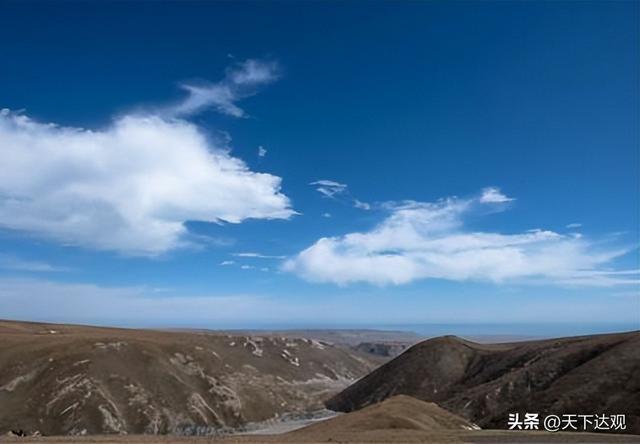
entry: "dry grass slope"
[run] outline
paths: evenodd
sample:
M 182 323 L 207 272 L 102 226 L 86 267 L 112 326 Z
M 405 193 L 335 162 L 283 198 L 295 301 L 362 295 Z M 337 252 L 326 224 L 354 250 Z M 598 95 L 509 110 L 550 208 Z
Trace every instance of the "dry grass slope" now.
M 600 335 L 493 345 L 475 343 L 451 336 L 424 341 L 374 371 L 328 401 L 327 406 L 333 410 L 350 412 L 399 394 L 404 394 L 437 404 L 485 428 L 505 429 L 509 412 L 537 412 L 541 414 L 627 414 L 627 433 L 640 434 L 640 332 L 619 333 L 621 334 Z
M 516 431 L 476 430 L 473 424 L 435 405 L 400 395 L 351 413 L 317 423 L 283 435 L 271 436 L 236 436 L 221 438 L 193 438 L 142 436 L 118 436 L 62 437 L 15 440 L 19 442 L 118 444 L 126 443 L 151 444 L 178 443 L 185 444 L 208 443 L 242 443 L 246 444 L 269 443 L 317 443 L 336 442 L 353 444 L 358 443 L 492 443 L 616 443 L 620 442 L 633 443 L 640 443 L 640 436 L 607 435 L 583 433 L 559 433 Z
M 292 338 L 119 329 L 0 321 L 0 435 L 12 429 L 37 430 L 46 435 L 121 433 L 172 433 L 176 428 L 193 425 L 233 428 L 254 421 L 261 421 L 286 412 L 304 411 L 322 408 L 322 401 L 369 372 L 375 365 L 355 353 L 315 340 Z

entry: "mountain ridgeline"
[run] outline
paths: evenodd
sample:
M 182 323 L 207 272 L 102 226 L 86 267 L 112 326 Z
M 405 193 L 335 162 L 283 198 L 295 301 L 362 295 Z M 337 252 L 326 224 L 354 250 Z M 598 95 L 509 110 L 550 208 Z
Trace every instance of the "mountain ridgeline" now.
M 110 435 L 113 442 L 136 442 L 135 434 L 171 435 L 144 442 L 191 442 L 178 435 L 233 435 L 231 442 L 255 442 L 253 437 L 236 435 L 247 431 L 290 431 L 282 435 L 254 435 L 256 442 L 475 442 L 479 440 L 502 442 L 539 442 L 543 432 L 545 441 L 553 437 L 554 442 L 603 442 L 603 434 L 570 432 L 508 431 L 509 413 L 539 413 L 541 417 L 551 414 L 625 414 L 627 427 L 623 435 L 606 435 L 607 442 L 640 442 L 640 423 L 640 332 L 497 344 L 480 344 L 452 336 L 429 339 L 410 347 L 392 360 L 380 355 L 399 353 L 404 346 L 394 332 L 391 342 L 372 331 L 307 331 L 304 335 L 316 337 L 296 337 L 298 332 L 227 332 L 138 330 L 0 321 L 0 434 L 25 431 L 29 434 L 66 435 L 63 442 L 103 442 L 87 435 Z M 332 413 L 321 409 L 325 406 L 333 411 L 350 412 L 321 422 Z M 327 336 L 344 342 L 340 345 L 319 339 Z M 51 439 L 40 436 L 33 442 Z M 213 441 L 228 442 L 220 436 Z
M 401 394 L 432 402 L 484 428 L 506 429 L 508 416 L 511 412 L 549 414 L 626 414 L 627 433 L 640 434 L 640 332 L 622 333 L 503 344 L 478 344 L 453 336 L 448 336 L 427 340 L 415 345 L 327 401 L 326 406 L 332 410 L 350 412 Z

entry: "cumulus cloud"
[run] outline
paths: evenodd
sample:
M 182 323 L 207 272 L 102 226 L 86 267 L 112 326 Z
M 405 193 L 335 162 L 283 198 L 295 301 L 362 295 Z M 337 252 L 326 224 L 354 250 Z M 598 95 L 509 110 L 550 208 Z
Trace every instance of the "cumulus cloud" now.
M 284 263 L 284 269 L 311 281 L 336 283 L 340 285 L 363 282 L 379 285 L 399 285 L 422 279 L 444 279 L 458 281 L 489 281 L 498 283 L 511 281 L 600 286 L 639 283 L 639 272 L 635 270 L 620 271 L 605 268 L 612 260 L 630 251 L 625 248 L 603 249 L 601 245 L 576 236 L 564 235 L 545 230 L 532 230 L 520 233 L 477 232 L 464 229 L 464 218 L 482 205 L 502 203 L 504 199 L 486 200 L 484 192 L 481 197 L 470 199 L 449 198 L 433 203 L 409 201 L 385 205 L 390 214 L 379 224 L 370 231 L 320 239 L 311 246 Z M 489 193 L 495 197 L 497 191 Z
M 346 191 L 347 189 L 347 185 L 331 180 L 322 179 L 324 180 L 320 180 L 312 182 L 309 184 L 315 186 L 316 190 L 323 195 L 328 198 L 332 198 Z
M 187 98 L 165 111 L 170 115 L 175 116 L 191 115 L 209 108 L 213 108 L 221 113 L 236 117 L 246 117 L 245 111 L 238 107 L 236 103 L 242 99 L 255 95 L 260 88 L 274 82 L 279 78 L 280 69 L 277 62 L 265 60 L 250 59 L 235 64 L 227 69 L 223 79 L 215 83 L 204 82 L 196 83 L 184 83 L 180 86 L 188 93 Z
M 515 200 L 509 197 L 508 197 L 501 192 L 499 188 L 495 187 L 487 187 L 482 190 L 481 198 L 478 200 L 482 203 L 503 203 Z
M 248 218 L 269 219 L 285 219 L 294 214 L 287 197 L 280 191 L 281 179 L 276 176 L 251 171 L 243 161 L 231 155 L 226 146 L 209 138 L 195 125 L 187 121 L 153 115 L 124 115 L 105 128 L 97 130 L 65 127 L 36 121 L 26 116 L 2 110 L 0 117 L 0 228 L 22 231 L 66 244 L 138 255 L 156 255 L 187 244 L 185 221 L 201 221 L 239 223 Z M 265 74 L 254 73 L 252 69 L 227 74 L 236 83 L 259 83 Z

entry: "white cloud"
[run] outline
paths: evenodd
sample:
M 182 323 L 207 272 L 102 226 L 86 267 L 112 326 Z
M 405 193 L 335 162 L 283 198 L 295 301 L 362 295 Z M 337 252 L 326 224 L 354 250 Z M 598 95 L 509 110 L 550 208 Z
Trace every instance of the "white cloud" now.
M 330 218 L 333 216 L 330 213 L 326 212 L 322 214 L 322 217 L 326 218 Z
M 347 203 L 348 201 L 352 201 L 353 207 L 364 210 L 372 210 L 372 205 L 366 202 L 361 201 L 350 196 L 347 185 L 336 181 L 324 179 L 309 183 L 309 184 L 315 186 L 317 191 L 327 198 L 336 199 L 340 196 L 346 196 L 347 198 L 342 200 L 343 203 Z
M 582 227 L 582 224 L 580 223 L 571 223 L 566 225 L 566 228 L 570 229 L 574 229 Z
M 236 105 L 236 101 L 255 95 L 261 87 L 278 80 L 280 68 L 275 61 L 250 59 L 233 65 L 227 69 L 225 76 L 222 80 L 216 83 L 201 82 L 197 84 L 193 83 L 185 83 L 180 86 L 188 93 L 188 97 L 174 106 L 165 111 L 172 116 L 183 116 L 200 112 L 208 108 L 214 108 L 219 112 L 235 117 L 246 117 L 246 113 Z
M 0 253 L 0 269 L 15 271 L 34 272 L 54 272 L 67 271 L 67 268 L 54 266 L 45 262 L 26 260 L 10 255 Z
M 480 198 L 471 199 L 446 199 L 435 203 L 407 202 L 387 204 L 390 215 L 378 225 L 368 232 L 352 233 L 339 237 L 322 238 L 293 258 L 285 262 L 284 269 L 311 281 L 330 282 L 342 285 L 358 282 L 364 282 L 378 285 L 403 284 L 422 279 L 434 279 L 488 281 L 499 283 L 509 281 L 554 283 L 555 284 L 605 286 L 640 283 L 638 271 L 610 271 L 603 266 L 630 250 L 625 248 L 601 249 L 597 244 L 580 237 L 562 235 L 551 231 L 535 230 L 512 234 L 470 231 L 464 229 L 464 216 L 478 209 L 479 204 L 502 203 L 502 199 L 489 202 Z
M 482 203 L 503 203 L 515 200 L 509 197 L 508 197 L 501 192 L 499 188 L 495 187 L 487 187 L 482 190 L 481 198 L 478 200 Z
M 219 263 L 221 264 L 219 265 L 223 266 L 227 266 L 235 264 L 235 261 L 231 260 L 225 260 Z
M 331 180 L 324 179 L 313 182 L 309 184 L 316 186 L 316 190 L 326 197 L 331 198 L 346 191 L 348 185 Z
M 249 218 L 272 219 L 285 219 L 294 214 L 287 197 L 280 192 L 281 178 L 272 175 L 250 171 L 243 161 L 230 155 L 226 147 L 210 139 L 194 123 L 151 115 L 126 115 L 117 119 L 109 127 L 97 130 L 64 127 L 36 122 L 26 116 L 3 110 L 0 117 L 0 228 L 18 230 L 67 244 L 139 255 L 155 255 L 186 245 L 184 222 L 192 220 L 237 223 Z M 250 74 L 235 73 L 236 81 L 251 81 L 242 77 Z
M 247 270 L 255 268 L 255 267 L 248 265 L 244 264 L 246 265 L 241 265 L 240 269 Z
M 234 238 L 226 237 L 218 237 L 201 234 L 193 233 L 190 232 L 187 237 L 194 242 L 194 246 L 203 247 L 203 246 L 224 247 L 228 247 L 233 245 L 237 242 Z
M 370 210 L 371 209 L 371 205 L 369 203 L 363 202 L 357 199 L 354 199 L 354 207 L 360 209 L 366 210 Z
M 244 252 L 240 253 L 235 253 L 232 255 L 238 257 L 251 258 L 272 259 L 281 259 L 285 258 L 285 256 L 277 255 L 267 255 L 254 252 Z
M 259 146 L 258 149 L 258 156 L 261 157 L 265 157 L 267 153 L 267 151 L 263 146 Z

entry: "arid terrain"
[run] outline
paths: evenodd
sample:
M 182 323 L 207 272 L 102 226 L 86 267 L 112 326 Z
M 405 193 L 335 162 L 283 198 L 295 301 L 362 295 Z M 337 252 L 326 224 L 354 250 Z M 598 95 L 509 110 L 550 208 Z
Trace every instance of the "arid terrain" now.
M 272 336 L 279 336 L 299 338 L 302 337 L 319 340 L 338 345 L 353 346 L 357 346 L 362 343 L 393 343 L 414 344 L 424 339 L 424 337 L 415 333 L 406 331 L 386 330 L 356 329 L 297 329 L 295 330 L 276 330 L 278 331 L 252 330 L 242 331 L 242 333 L 251 335 L 260 334 Z
M 314 339 L 332 344 L 342 348 L 352 349 L 365 354 L 380 364 L 398 355 L 411 346 L 427 338 L 412 332 L 388 330 L 354 329 L 338 329 L 332 330 L 320 329 L 302 330 L 266 331 L 250 330 L 242 333 L 250 335 L 264 335 L 282 337 Z
M 636 443 L 640 442 L 640 436 L 564 432 L 554 433 L 543 431 L 525 431 L 479 430 L 476 425 L 433 404 L 418 400 L 407 396 L 399 395 L 360 410 L 310 425 L 304 428 L 280 435 L 240 435 L 216 438 L 208 437 L 142 436 L 39 437 L 35 438 L 6 438 L 10 442 L 85 443 L 108 444 L 134 443 L 145 444 L 181 443 L 242 443 L 246 444 L 269 443 L 320 443 L 329 442 L 352 443 L 418 443 L 539 443 L 543 442 L 560 443 Z
M 117 433 L 171 433 L 199 425 L 214 427 L 222 430 L 240 428 L 250 423 L 272 419 L 284 414 L 304 413 L 323 408 L 322 401 L 366 374 L 378 364 L 365 355 L 313 339 L 119 329 L 2 321 L 0 327 L 0 435 L 17 428 L 49 435 Z
M 427 338 L 414 332 L 406 331 L 362 329 L 301 329 L 279 330 L 232 330 L 228 331 L 192 329 L 169 330 L 172 331 L 214 334 L 229 334 L 237 336 L 252 336 L 286 338 L 298 339 L 302 338 L 311 339 L 331 344 L 343 349 L 354 350 L 363 353 L 376 363 L 381 364 L 398 355 L 411 346 Z
M 328 409 L 347 412 L 359 409 L 399 394 L 405 394 L 425 401 L 432 402 L 484 428 L 506 429 L 508 416 L 510 412 L 549 414 L 626 414 L 627 433 L 640 433 L 640 332 L 623 333 L 504 344 L 479 344 L 451 336 L 432 339 L 419 343 L 326 402 Z
M 233 332 L 137 330 L 5 321 L 0 323 L 0 441 L 15 442 L 115 443 L 234 442 L 243 443 L 384 442 L 640 442 L 638 431 L 639 410 L 640 332 L 498 344 L 481 344 L 450 336 L 420 342 L 389 361 L 401 343 L 394 332 L 388 339 L 381 333 L 356 334 L 361 340 L 367 337 L 376 341 L 334 344 L 324 340 L 274 332 Z M 626 414 L 627 432 L 617 434 L 507 430 L 507 419 L 510 412 L 601 414 Z M 46 436 L 15 437 L 9 432 L 19 430 Z

